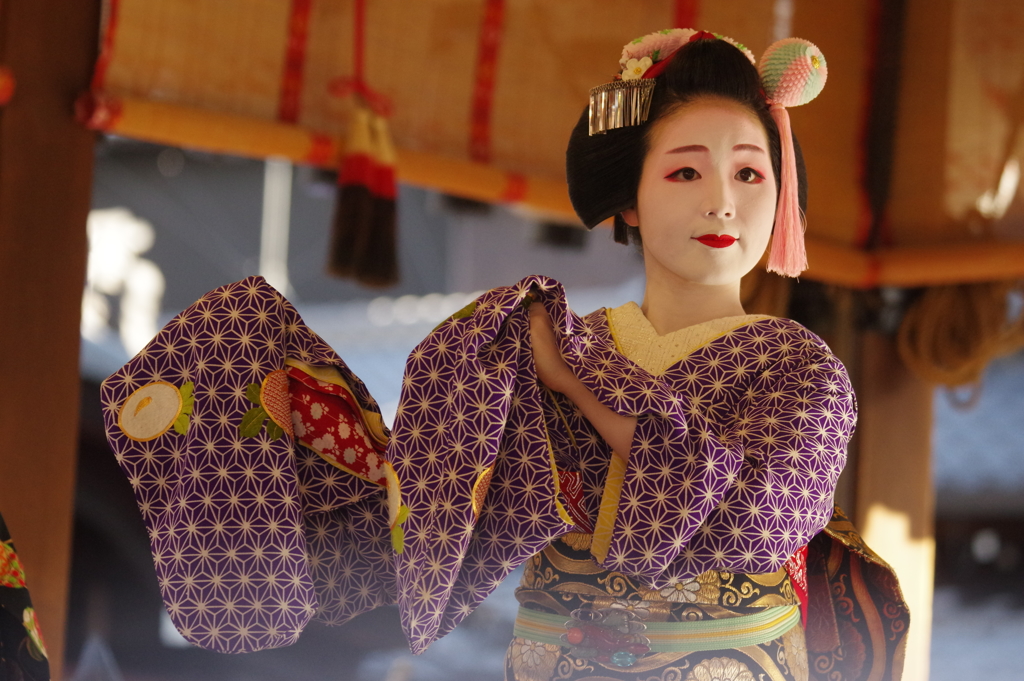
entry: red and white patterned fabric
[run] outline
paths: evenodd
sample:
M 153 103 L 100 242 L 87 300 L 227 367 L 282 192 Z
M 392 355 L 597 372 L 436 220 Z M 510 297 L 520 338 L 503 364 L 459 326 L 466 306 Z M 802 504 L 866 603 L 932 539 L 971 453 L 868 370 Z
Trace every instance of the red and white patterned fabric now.
M 376 443 L 370 438 L 362 424 L 359 407 L 351 393 L 342 386 L 323 381 L 309 375 L 296 367 L 289 367 L 287 371 L 291 396 L 291 417 L 295 435 L 299 443 L 317 452 L 332 464 L 365 480 L 386 486 L 385 461 L 378 455 L 383 453 L 384 447 Z
M 807 566 L 808 547 L 805 545 L 797 550 L 786 562 L 785 567 L 789 576 L 794 589 L 800 601 L 802 622 L 805 628 L 807 623 L 808 601 L 808 589 Z

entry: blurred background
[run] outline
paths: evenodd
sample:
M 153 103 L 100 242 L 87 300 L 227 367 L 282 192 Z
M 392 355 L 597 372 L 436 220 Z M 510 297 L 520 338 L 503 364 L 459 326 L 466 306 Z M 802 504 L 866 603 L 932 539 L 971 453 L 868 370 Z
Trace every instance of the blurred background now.
M 858 0 L 830 4 L 796 0 L 637 0 L 630 2 L 503 0 L 106 0 L 64 4 L 51 0 L 4 0 L 0 5 L 0 339 L 0 372 L 10 383 L 0 410 L 0 506 L 21 555 L 57 676 L 78 681 L 211 679 L 392 681 L 499 678 L 515 612 L 516 572 L 463 624 L 420 657 L 409 656 L 394 608 L 381 608 L 338 628 L 311 623 L 296 646 L 231 657 L 193 648 L 178 635 L 162 607 L 142 518 L 104 438 L 98 384 L 139 350 L 163 324 L 210 289 L 256 274 L 264 275 L 364 380 L 390 422 L 396 408 L 405 357 L 437 323 L 487 289 L 541 273 L 565 283 L 572 308 L 581 313 L 643 299 L 643 262 L 633 248 L 615 244 L 607 227 L 584 231 L 568 207 L 562 166 L 565 142 L 592 86 L 609 80 L 624 41 L 670 25 L 705 28 L 735 37 L 759 55 L 773 39 L 795 34 L 815 41 L 829 60 L 829 83 L 817 101 L 792 113 L 809 171 L 808 246 L 811 268 L 797 282 L 755 272 L 743 285 L 747 310 L 793 317 L 824 337 L 851 371 L 860 400 L 861 420 L 837 496 L 875 550 L 897 569 L 913 616 L 905 679 L 1023 678 L 1014 655 L 1024 637 L 1024 301 L 1024 206 L 1019 189 L 1024 117 L 1024 5 L 1010 0 Z M 378 156 L 398 177 L 394 226 L 374 225 L 385 236 L 369 268 L 337 262 L 339 171 L 350 157 L 354 114 L 360 107 L 388 120 L 397 157 Z M 394 268 L 372 266 L 394 256 Z

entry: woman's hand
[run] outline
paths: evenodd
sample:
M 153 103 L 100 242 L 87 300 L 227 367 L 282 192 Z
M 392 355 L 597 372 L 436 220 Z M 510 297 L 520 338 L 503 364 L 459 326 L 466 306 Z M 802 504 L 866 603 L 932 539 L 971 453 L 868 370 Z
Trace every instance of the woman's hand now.
M 562 393 L 578 406 L 583 414 L 611 447 L 614 454 L 624 460 L 628 458 L 637 421 L 636 416 L 622 416 L 601 403 L 573 372 L 562 356 L 558 347 L 551 319 L 542 304 L 534 301 L 529 309 L 534 360 L 538 377 L 545 386 L 554 391 Z
M 539 379 L 549 389 L 563 393 L 570 393 L 580 382 L 561 355 L 555 335 L 552 322 L 544 306 L 538 302 L 533 302 L 529 309 L 533 354 L 536 372 Z

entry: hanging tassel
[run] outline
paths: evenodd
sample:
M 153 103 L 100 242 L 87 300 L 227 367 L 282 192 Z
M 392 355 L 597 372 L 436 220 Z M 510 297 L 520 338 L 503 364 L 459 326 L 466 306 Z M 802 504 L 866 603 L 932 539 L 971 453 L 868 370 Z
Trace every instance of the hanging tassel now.
M 799 204 L 798 193 L 798 179 L 795 152 L 789 114 L 786 108 L 778 104 L 774 104 L 769 108 L 778 128 L 781 145 L 781 171 L 780 190 L 770 251 L 767 267 L 768 271 L 795 278 L 808 267 L 807 261 L 804 234 L 804 216 Z
M 337 276 L 352 277 L 365 285 L 383 287 L 398 283 L 396 225 L 396 191 L 395 174 L 396 156 L 385 117 L 390 115 L 391 103 L 386 97 L 370 88 L 364 79 L 366 0 L 355 0 L 353 4 L 354 50 L 353 73 L 351 77 L 335 79 L 330 86 L 331 93 L 340 97 L 355 97 L 355 109 L 350 128 L 348 144 L 338 177 L 339 188 L 333 226 L 333 236 L 328 270 Z
M 777 126 L 781 145 L 781 167 L 780 190 L 767 269 L 784 276 L 795 277 L 808 267 L 804 240 L 805 221 L 799 202 L 797 168 L 792 129 L 787 108 L 808 103 L 820 93 L 827 79 L 827 65 L 823 53 L 813 44 L 800 38 L 786 38 L 770 45 L 760 60 L 759 72 L 771 114 Z
M 372 230 L 374 203 L 371 186 L 375 178 L 374 168 L 375 162 L 372 146 L 371 112 L 363 106 L 357 106 L 352 117 L 345 153 L 340 165 L 337 198 L 332 228 L 332 240 L 329 257 L 328 268 L 331 273 L 340 277 L 355 277 L 359 257 L 358 248 L 366 233 Z
M 355 248 L 358 258 L 355 269 L 355 276 L 360 282 L 370 286 L 385 287 L 397 284 L 399 277 L 397 257 L 396 216 L 396 201 L 397 189 L 395 177 L 396 154 L 385 116 L 374 115 L 371 122 L 372 142 L 374 159 L 371 189 L 372 203 L 372 217 L 368 229 L 362 232 Z

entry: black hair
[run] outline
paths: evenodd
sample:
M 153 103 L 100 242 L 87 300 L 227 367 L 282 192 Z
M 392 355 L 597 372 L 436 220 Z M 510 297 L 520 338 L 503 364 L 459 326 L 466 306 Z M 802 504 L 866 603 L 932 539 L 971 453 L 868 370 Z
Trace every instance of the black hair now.
M 778 129 L 770 113 L 757 70 L 740 50 L 724 40 L 702 39 L 685 44 L 674 54 L 663 72 L 657 76 L 648 120 L 644 125 L 622 127 L 594 136 L 589 135 L 589 107 L 584 110 L 570 137 L 566 158 L 567 177 L 570 199 L 577 214 L 589 229 L 611 217 L 615 218 L 615 241 L 639 243 L 639 230 L 626 224 L 620 213 L 635 206 L 638 188 L 653 126 L 658 120 L 673 113 L 686 104 L 708 97 L 717 97 L 735 101 L 755 114 L 766 131 L 771 161 L 778 192 L 781 175 L 781 149 Z M 806 210 L 806 173 L 799 145 L 794 137 L 798 176 L 798 196 L 801 209 Z

